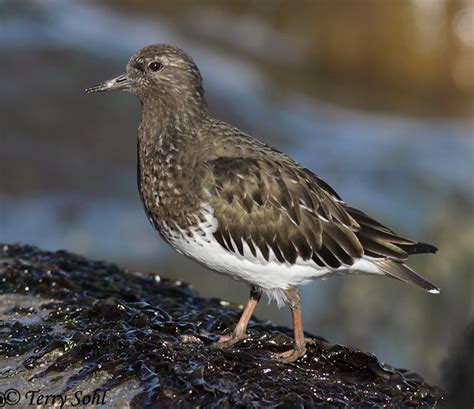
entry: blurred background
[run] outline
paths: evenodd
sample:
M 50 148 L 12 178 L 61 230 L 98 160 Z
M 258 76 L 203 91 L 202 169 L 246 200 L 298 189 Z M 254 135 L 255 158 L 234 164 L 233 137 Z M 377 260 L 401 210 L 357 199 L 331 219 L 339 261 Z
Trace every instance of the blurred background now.
M 412 265 L 443 289 L 437 297 L 396 281 L 374 277 L 346 277 L 314 282 L 302 288 L 304 329 L 334 341 L 375 353 L 384 362 L 418 371 L 431 382 L 442 383 L 443 364 L 474 317 L 474 155 L 473 122 L 474 73 L 474 2 L 466 0 L 337 1 L 245 0 L 160 1 L 0 0 L 0 206 L 0 241 L 30 243 L 49 250 L 66 249 L 95 258 L 117 262 L 133 271 L 151 271 L 190 282 L 202 296 L 223 298 L 237 304 L 244 303 L 249 293 L 247 287 L 205 270 L 179 256 L 164 244 L 145 218 L 136 188 L 136 132 L 141 106 L 133 96 L 123 93 L 86 95 L 83 89 L 122 72 L 130 56 L 142 46 L 163 41 L 187 49 L 203 72 L 211 114 L 230 123 L 292 155 L 332 185 L 348 203 L 361 208 L 404 235 L 436 244 L 440 249 L 437 255 L 413 257 Z M 290 326 L 289 310 L 261 304 L 256 317 Z

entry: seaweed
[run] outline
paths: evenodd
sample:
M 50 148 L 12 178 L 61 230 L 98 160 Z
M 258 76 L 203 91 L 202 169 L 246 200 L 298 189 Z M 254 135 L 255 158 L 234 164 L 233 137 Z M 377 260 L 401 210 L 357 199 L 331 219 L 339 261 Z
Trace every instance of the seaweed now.
M 292 341 L 292 330 L 254 319 L 250 321 L 248 338 L 230 350 L 217 350 L 210 347 L 220 333 L 231 330 L 241 312 L 221 300 L 200 298 L 187 284 L 162 278 L 156 274 L 132 273 L 110 263 L 91 260 L 65 251 L 47 252 L 31 246 L 5 244 L 0 247 L 0 298 L 8 293 L 46 300 L 38 307 L 14 306 L 0 322 L 0 362 L 15 356 L 20 358 L 17 367 L 0 370 L 0 382 L 7 384 L 21 371 L 28 371 L 34 379 L 51 375 L 54 382 L 61 383 L 63 391 L 71 390 L 93 378 L 101 381 L 96 390 L 113 390 L 134 380 L 138 386 L 130 401 L 131 408 L 156 407 L 300 407 L 395 406 L 432 407 L 442 400 L 442 390 L 427 384 L 419 375 L 381 363 L 372 355 L 307 334 L 313 340 L 305 357 L 292 364 L 284 364 L 274 360 L 271 353 L 288 349 Z M 45 356 L 55 351 L 59 352 L 43 370 L 40 364 Z

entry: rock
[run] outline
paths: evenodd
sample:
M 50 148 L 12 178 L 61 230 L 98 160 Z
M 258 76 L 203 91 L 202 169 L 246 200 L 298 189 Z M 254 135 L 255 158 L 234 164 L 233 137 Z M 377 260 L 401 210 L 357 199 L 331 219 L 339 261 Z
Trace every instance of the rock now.
M 419 375 L 380 363 L 375 356 L 312 336 L 313 342 L 304 358 L 292 364 L 282 364 L 271 359 L 271 353 L 289 349 L 292 341 L 292 330 L 256 320 L 251 321 L 248 339 L 231 349 L 223 351 L 210 348 L 217 335 L 232 328 L 239 316 L 240 311 L 217 299 L 208 300 L 200 297 L 186 284 L 161 278 L 154 274 L 131 273 L 113 264 L 91 260 L 65 251 L 47 252 L 34 247 L 4 244 L 0 250 L 0 400 L 18 400 L 25 404 L 61 405 L 63 399 L 67 405 L 103 403 L 110 407 L 219 407 L 252 406 L 306 407 L 401 406 L 431 407 L 441 402 L 442 394 L 439 388 L 426 384 Z

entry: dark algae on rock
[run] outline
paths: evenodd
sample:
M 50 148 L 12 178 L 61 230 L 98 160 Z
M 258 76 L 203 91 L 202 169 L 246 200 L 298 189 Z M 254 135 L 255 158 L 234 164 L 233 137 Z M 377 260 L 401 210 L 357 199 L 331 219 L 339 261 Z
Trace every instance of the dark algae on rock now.
M 380 363 L 374 356 L 315 337 L 304 358 L 292 364 L 284 364 L 272 360 L 270 352 L 286 351 L 292 342 L 292 331 L 253 319 L 249 328 L 250 337 L 230 350 L 214 350 L 210 345 L 224 329 L 232 327 L 240 312 L 217 299 L 209 300 L 199 297 L 186 284 L 165 280 L 154 274 L 131 273 L 110 263 L 93 261 L 65 251 L 45 252 L 34 247 L 4 244 L 0 249 L 0 360 L 0 389 L 11 387 L 18 389 L 40 385 L 45 393 L 51 390 L 63 395 L 80 390 L 107 392 L 105 403 L 111 407 L 147 408 L 152 407 L 408 407 L 429 408 L 441 403 L 441 389 L 429 385 L 418 375 Z

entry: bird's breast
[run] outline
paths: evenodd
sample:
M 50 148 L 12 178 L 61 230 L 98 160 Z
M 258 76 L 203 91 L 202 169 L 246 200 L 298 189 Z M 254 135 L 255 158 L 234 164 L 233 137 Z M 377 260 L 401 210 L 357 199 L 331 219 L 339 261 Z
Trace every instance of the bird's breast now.
M 189 228 L 197 225 L 198 221 L 194 215 L 199 211 L 202 200 L 200 185 L 194 178 L 193 168 L 190 164 L 186 165 L 176 152 L 162 152 L 158 151 L 151 155 L 146 152 L 139 152 L 138 167 L 138 182 L 140 195 L 146 212 L 151 223 L 166 238 L 178 231 L 184 232 Z

